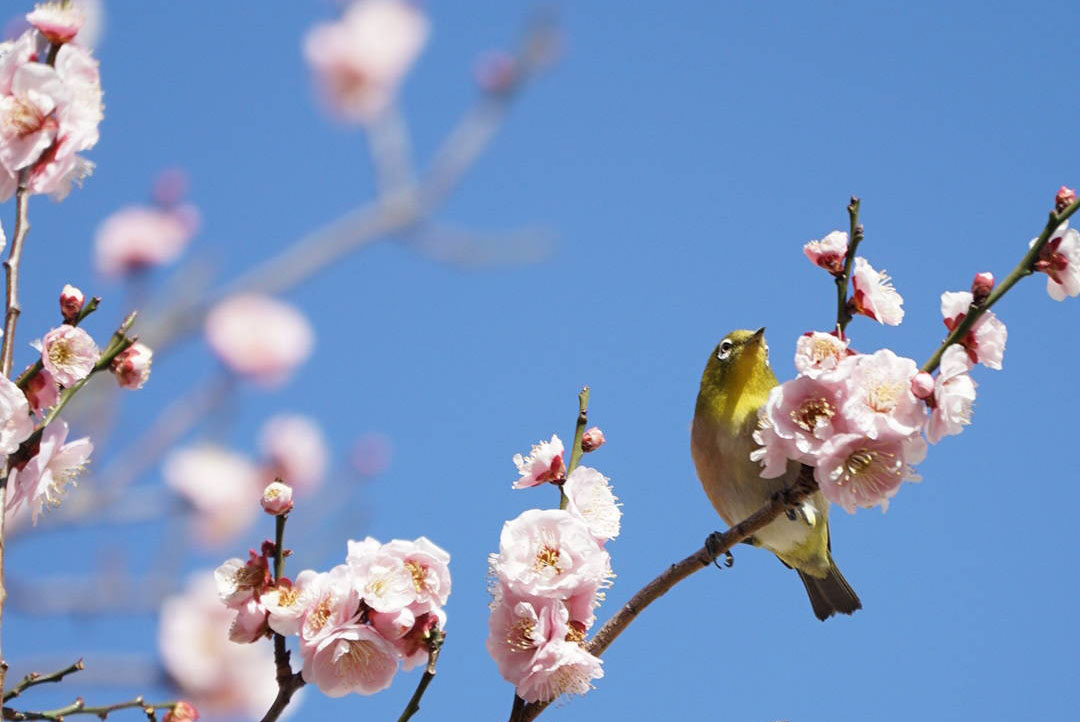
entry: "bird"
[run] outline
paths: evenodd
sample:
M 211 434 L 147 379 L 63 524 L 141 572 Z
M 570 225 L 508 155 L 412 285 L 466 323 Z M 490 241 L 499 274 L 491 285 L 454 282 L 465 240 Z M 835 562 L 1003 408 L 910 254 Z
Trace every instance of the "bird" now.
M 756 331 L 736 330 L 724 337 L 711 353 L 702 375 L 691 431 L 691 452 L 698 476 L 711 503 L 728 525 L 737 524 L 768 503 L 774 493 L 792 485 L 800 472 L 801 464 L 790 460 L 785 475 L 771 479 L 761 478 L 759 465 L 750 459 L 751 452 L 759 445 L 752 438 L 758 427 L 759 411 L 778 382 L 769 364 L 763 327 Z M 828 517 L 829 503 L 818 490 L 787 515 L 782 515 L 747 539 L 748 543 L 772 551 L 785 566 L 796 570 L 806 589 L 815 616 L 823 621 L 837 613 L 850 614 L 862 607 L 860 600 L 837 566 L 832 556 Z

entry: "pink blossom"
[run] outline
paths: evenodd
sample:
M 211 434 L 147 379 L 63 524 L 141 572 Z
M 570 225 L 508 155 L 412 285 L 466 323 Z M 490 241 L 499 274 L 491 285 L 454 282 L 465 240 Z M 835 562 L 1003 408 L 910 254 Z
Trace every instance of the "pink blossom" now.
M 310 324 L 305 316 L 293 306 L 266 296 L 240 295 L 222 301 L 209 312 L 205 325 L 205 334 L 210 347 L 231 371 L 266 385 L 276 385 L 286 380 L 293 370 L 310 356 L 314 343 L 314 335 Z
M 366 605 L 375 611 L 386 613 L 394 612 L 414 602 L 417 594 L 412 568 L 406 566 L 405 561 L 397 550 L 389 549 L 384 545 L 360 555 L 352 553 L 353 547 L 346 561 L 354 576 L 356 587 Z
M 563 459 L 564 451 L 563 444 L 557 435 L 553 435 L 550 441 L 542 441 L 533 446 L 529 455 L 524 457 L 520 454 L 515 454 L 513 461 L 517 467 L 520 477 L 513 485 L 514 489 L 526 488 L 547 482 L 561 480 L 565 474 L 565 467 Z
M 10 94 L 0 97 L 0 164 L 13 176 L 21 170 L 36 162 L 57 139 L 59 131 L 59 123 L 56 112 L 59 105 L 69 103 L 70 93 L 54 68 L 39 62 L 27 62 L 16 69 L 12 77 Z
M 275 698 L 277 691 L 272 644 L 236 644 L 227 640 L 234 613 L 220 603 L 212 576 L 207 571 L 192 577 L 182 592 L 165 600 L 161 608 L 158 637 L 158 644 L 164 668 L 182 696 L 190 700 L 210 716 L 233 717 L 240 715 L 250 719 L 260 719 Z M 295 697 L 289 709 L 294 710 L 299 704 Z
M 267 485 L 263 492 L 261 500 L 261 505 L 264 511 L 274 516 L 279 516 L 287 514 L 293 509 L 293 491 L 291 487 L 279 481 L 275 481 Z
M 816 265 L 834 274 L 841 274 L 844 269 L 849 242 L 847 233 L 840 231 L 832 231 L 821 240 L 812 240 L 804 245 L 804 254 Z
M 229 630 L 229 638 L 233 643 L 248 644 L 256 642 L 267 635 L 269 631 L 267 620 L 267 611 L 258 599 L 254 598 L 248 600 L 239 606 Z
M 1059 225 L 1050 239 L 1040 250 L 1039 256 L 1034 265 L 1035 270 L 1047 273 L 1047 292 L 1053 300 L 1062 301 L 1066 296 L 1073 297 L 1080 295 L 1080 234 L 1065 221 Z M 1037 239 L 1033 239 L 1030 245 L 1034 245 Z
M 358 0 L 349 5 L 340 22 L 319 24 L 309 31 L 304 42 L 304 54 L 316 76 L 329 107 L 342 118 L 350 121 L 369 122 L 393 102 L 398 86 L 412 65 L 426 41 L 429 29 L 426 17 L 416 6 L 404 0 Z
M 181 254 L 196 231 L 198 222 L 193 220 L 192 213 L 146 206 L 128 206 L 113 213 L 100 224 L 95 235 L 95 262 L 98 270 L 107 275 L 114 276 L 124 275 L 172 262 Z
M 854 291 L 853 301 L 856 311 L 884 324 L 891 325 L 899 325 L 902 321 L 904 314 L 902 307 L 903 299 L 892 285 L 890 277 L 883 272 L 877 272 L 863 257 L 856 257 L 852 274 L 852 280 Z
M 622 513 L 609 483 L 609 479 L 596 470 L 585 466 L 578 466 L 569 475 L 563 487 L 564 492 L 568 500 L 567 510 L 581 518 L 586 524 L 591 534 L 601 543 L 615 538 L 620 533 L 620 522 Z
M 488 651 L 496 662 L 503 677 L 514 685 L 518 695 L 528 702 L 546 702 L 565 694 L 583 694 L 593 687 L 591 681 L 603 676 L 601 661 L 587 652 L 581 645 L 585 633 L 570 623 L 568 611 L 564 603 L 556 599 L 540 598 L 517 594 L 504 586 L 497 590 L 489 622 Z
M 355 576 L 348 565 L 338 565 L 328 572 L 312 575 L 305 579 L 302 589 L 301 603 L 305 610 L 299 631 L 302 652 L 306 658 L 337 628 L 356 623 L 359 619 L 360 596 L 357 591 Z M 302 582 L 299 576 L 296 582 Z
M 90 375 L 99 358 L 100 352 L 91 336 L 81 328 L 68 325 L 62 325 L 48 332 L 42 340 L 42 361 L 45 369 L 50 372 L 56 381 L 65 387 L 69 387 Z
M 436 608 L 417 617 L 411 629 L 402 636 L 392 642 L 402 661 L 402 669 L 408 671 L 416 667 L 427 663 L 430 652 L 430 642 L 434 629 L 445 629 L 446 617 L 445 611 Z
M 848 431 L 852 423 L 843 412 L 849 390 L 843 380 L 814 379 L 807 376 L 799 376 L 772 389 L 768 401 L 759 413 L 760 427 L 755 433 L 755 438 L 763 447 L 752 452 L 750 460 L 764 463 L 763 477 L 774 478 L 786 472 L 788 459 L 792 459 L 813 465 L 822 445 L 835 434 Z
M 447 603 L 451 590 L 451 577 L 449 568 L 450 556 L 447 552 L 423 536 L 413 541 L 395 539 L 382 546 L 381 550 L 401 559 L 411 578 L 414 598 L 409 604 L 413 612 L 418 615 Z
M 360 624 L 348 624 L 337 627 L 322 639 L 304 658 L 302 674 L 305 681 L 316 685 L 325 694 L 331 697 L 340 697 L 352 692 L 366 696 L 388 688 L 397 670 L 398 660 L 395 648 L 371 626 Z
M 814 378 L 836 371 L 842 362 L 854 354 L 849 348 L 847 341 L 842 340 L 832 333 L 813 331 L 801 335 L 797 342 L 794 363 L 798 373 Z
M 51 43 L 59 45 L 73 40 L 80 30 L 84 22 L 84 15 L 77 6 L 58 2 L 48 2 L 36 5 L 33 11 L 26 15 L 26 20 L 33 26 Z
M 24 502 L 31 508 L 34 524 L 46 506 L 59 506 L 65 493 L 68 483 L 72 484 L 84 468 L 93 450 L 93 445 L 86 436 L 65 444 L 68 433 L 68 424 L 60 419 L 49 424 L 43 431 L 37 452 L 22 466 L 17 465 L 10 471 L 9 480 L 10 494 L 7 506 L 8 511 L 17 510 Z
M 981 363 L 992 369 L 998 370 L 1002 368 L 1003 355 L 1007 339 L 1007 327 L 989 310 L 983 313 L 964 337 L 958 341 L 966 348 L 969 357 L 973 363 Z M 941 310 L 946 327 L 952 332 L 965 318 L 974 299 L 970 292 L 944 292 L 941 297 Z
M 312 491 L 322 483 L 328 460 L 328 451 L 322 430 L 315 421 L 302 414 L 276 415 L 264 424 L 260 433 L 260 448 L 267 459 L 273 476 L 280 477 L 301 493 Z
M 387 640 L 393 642 L 403 637 L 412 629 L 416 621 L 416 616 L 410 608 L 404 607 L 396 611 L 388 613 L 370 612 L 369 620 L 373 627 Z
M 306 614 L 317 600 L 315 592 L 319 587 L 319 573 L 312 570 L 304 570 L 296 578 L 294 583 L 285 578 L 259 596 L 268 613 L 268 624 L 273 631 L 286 636 L 299 634 Z
M 515 519 L 505 523 L 500 538 L 500 551 L 491 557 L 491 567 L 494 574 L 517 594 L 566 599 L 589 585 L 605 585 L 612 575 L 609 555 L 597 542 L 583 520 L 569 511 L 532 509 L 525 512 Z
M 912 466 L 925 458 L 927 446 L 921 435 L 901 435 L 888 430 L 874 439 L 858 434 L 839 434 L 831 438 L 822 448 L 815 471 L 815 477 L 824 496 L 852 514 L 858 506 L 868 508 L 879 504 L 884 512 L 903 481 L 921 481 Z
M 582 436 L 581 446 L 584 453 L 588 453 L 594 451 L 604 444 L 606 440 L 602 430 L 597 427 L 592 427 L 584 432 Z
M 210 443 L 173 451 L 163 464 L 163 475 L 167 485 L 187 500 L 194 510 L 193 537 L 206 546 L 217 546 L 229 540 L 246 529 L 256 517 L 261 486 L 258 469 L 245 457 Z
M 858 431 L 874 438 L 888 429 L 902 435 L 909 435 L 917 432 L 924 425 L 926 413 L 924 405 L 912 393 L 912 380 L 918 372 L 918 367 L 912 359 L 899 357 L 889 349 L 882 349 L 871 355 L 857 356 L 849 377 L 847 397 L 842 410 L 845 417 L 850 420 L 849 430 Z
M 130 389 L 141 389 L 148 379 L 150 374 L 153 356 L 152 350 L 143 344 L 136 342 L 116 356 L 112 362 L 110 367 L 120 387 Z
M 62 317 L 67 321 L 74 320 L 79 314 L 83 307 L 85 299 L 83 292 L 79 289 L 67 283 L 63 288 L 59 297 L 59 301 Z
M 0 375 L 0 452 L 5 456 L 13 453 L 19 448 L 20 444 L 30 436 L 34 429 L 34 425 L 30 415 L 30 409 L 27 398 L 19 387 L 4 376 Z
M 237 558 L 228 559 L 214 571 L 213 575 L 221 601 L 231 609 L 237 609 L 249 600 L 258 596 L 270 584 L 270 576 L 266 558 L 251 551 L 247 561 Z
M 930 443 L 937 444 L 943 436 L 959 434 L 966 425 L 970 424 L 973 404 L 976 396 L 976 385 L 968 373 L 972 365 L 965 348 L 957 343 L 948 347 L 943 355 L 934 391 L 934 404 L 926 429 L 926 436 Z
M 37 413 L 54 406 L 59 401 L 59 391 L 55 379 L 50 372 L 43 368 L 30 377 L 26 385 L 25 394 L 32 410 Z

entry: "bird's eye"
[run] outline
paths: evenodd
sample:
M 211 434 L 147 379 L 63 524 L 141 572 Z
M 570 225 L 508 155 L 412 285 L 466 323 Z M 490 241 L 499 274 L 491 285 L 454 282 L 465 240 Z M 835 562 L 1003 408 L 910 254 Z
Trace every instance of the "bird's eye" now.
M 724 339 L 720 344 L 718 348 L 717 357 L 720 360 L 725 360 L 729 357 L 734 346 L 733 342 L 729 339 Z

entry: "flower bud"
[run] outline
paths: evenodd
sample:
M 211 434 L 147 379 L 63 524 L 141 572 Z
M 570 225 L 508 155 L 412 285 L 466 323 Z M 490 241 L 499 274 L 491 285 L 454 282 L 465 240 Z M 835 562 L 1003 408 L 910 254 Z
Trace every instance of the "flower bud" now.
M 923 399 L 929 398 L 933 395 L 935 387 L 935 382 L 932 376 L 926 372 L 920 371 L 911 379 L 911 389 L 913 394 L 916 398 Z
M 172 709 L 163 717 L 163 722 L 196 722 L 199 718 L 199 714 L 195 706 L 188 702 L 184 701 L 178 701 L 173 709 Z
M 60 310 L 65 321 L 73 321 L 79 314 L 83 307 L 85 299 L 83 292 L 79 289 L 67 283 L 63 288 L 59 298 Z
M 276 516 L 287 514 L 293 507 L 293 492 L 291 487 L 280 481 L 274 481 L 265 488 L 261 501 L 262 508 L 269 514 Z
M 604 444 L 606 440 L 602 430 L 597 427 L 592 427 L 584 432 L 581 443 L 583 452 L 591 452 L 597 449 Z
M 1072 204 L 1076 199 L 1076 191 L 1063 185 L 1059 189 L 1056 196 L 1055 203 L 1056 210 L 1060 211 Z
M 140 389 L 149 378 L 153 354 L 152 350 L 140 343 L 134 343 L 115 357 L 111 365 L 111 369 L 116 377 L 118 383 L 122 388 L 133 389 Z
M 59 401 L 59 391 L 56 383 L 51 373 L 43 368 L 28 379 L 24 392 L 32 410 L 37 413 L 53 406 Z
M 993 289 L 995 281 L 993 274 L 990 272 L 982 272 L 976 274 L 972 283 L 971 291 L 975 302 L 979 302 L 986 299 L 990 294 Z
M 36 5 L 33 11 L 26 15 L 26 21 L 35 28 L 52 44 L 61 45 L 72 40 L 82 27 L 85 20 L 83 13 L 71 3 L 49 2 Z

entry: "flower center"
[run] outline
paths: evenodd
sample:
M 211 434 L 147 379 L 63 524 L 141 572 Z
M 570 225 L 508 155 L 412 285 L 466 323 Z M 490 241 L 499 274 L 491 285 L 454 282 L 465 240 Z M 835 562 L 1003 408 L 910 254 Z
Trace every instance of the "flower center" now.
M 894 410 L 905 388 L 898 380 L 882 380 L 870 387 L 867 392 L 866 402 L 869 407 L 877 412 L 888 413 Z
M 508 634 L 506 640 L 507 645 L 512 649 L 518 651 L 525 651 L 533 648 L 537 645 L 534 638 L 535 626 L 532 620 L 525 618 L 519 618 L 508 630 Z
M 813 432 L 820 420 L 829 421 L 835 414 L 837 410 L 824 398 L 811 398 L 805 400 L 800 406 L 790 412 L 790 417 L 795 424 L 807 432 Z
M 542 572 L 547 568 L 553 569 L 556 575 L 561 574 L 563 570 L 559 567 L 560 553 L 558 549 L 547 544 L 543 544 L 537 552 L 534 562 L 534 570 L 538 572 Z
M 427 587 L 426 582 L 426 576 L 424 568 L 416 562 L 406 560 L 405 565 L 411 575 L 414 587 L 417 592 L 421 592 L 425 591 Z
M 328 596 L 323 598 L 317 606 L 309 613 L 305 622 L 305 626 L 312 632 L 318 632 L 325 626 L 331 615 L 331 598 Z

